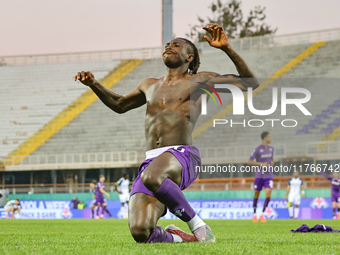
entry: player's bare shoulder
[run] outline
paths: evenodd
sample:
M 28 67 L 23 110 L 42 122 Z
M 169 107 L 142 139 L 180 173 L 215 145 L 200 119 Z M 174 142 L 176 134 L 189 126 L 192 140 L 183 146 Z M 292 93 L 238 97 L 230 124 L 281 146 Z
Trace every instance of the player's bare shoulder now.
M 138 85 L 138 89 L 144 92 L 145 92 L 153 85 L 159 82 L 161 78 L 148 78 L 144 80 Z
M 198 82 L 208 82 L 210 79 L 220 76 L 220 74 L 213 72 L 209 72 L 203 71 L 205 72 L 199 72 L 196 74 L 192 75 L 192 77 L 193 81 Z

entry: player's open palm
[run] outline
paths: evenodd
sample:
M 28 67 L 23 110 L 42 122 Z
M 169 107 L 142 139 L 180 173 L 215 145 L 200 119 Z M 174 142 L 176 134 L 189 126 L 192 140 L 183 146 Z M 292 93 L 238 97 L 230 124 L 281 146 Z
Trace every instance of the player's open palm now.
M 210 34 L 211 38 L 210 37 L 205 35 L 204 38 L 206 39 L 210 46 L 217 48 L 222 48 L 228 46 L 228 39 L 223 29 L 223 27 L 217 24 L 210 24 L 205 27 L 202 28 L 207 31 Z
M 80 72 L 79 71 L 75 77 L 75 81 L 79 80 L 82 83 L 87 86 L 91 86 L 95 84 L 96 81 L 93 74 L 89 71 L 86 72 L 84 71 Z

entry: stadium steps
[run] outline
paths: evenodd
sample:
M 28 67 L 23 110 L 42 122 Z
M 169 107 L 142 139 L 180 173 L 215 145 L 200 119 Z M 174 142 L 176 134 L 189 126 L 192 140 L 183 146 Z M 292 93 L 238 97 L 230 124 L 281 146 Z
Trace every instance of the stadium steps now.
M 76 72 L 90 68 L 99 80 L 102 78 L 118 65 L 121 61 L 116 60 L 114 61 L 107 61 L 80 63 L 22 66 L 0 66 L 0 73 L 1 80 L 0 87 L 0 96 L 1 94 L 0 106 L 1 112 L 0 117 L 1 127 L 0 150 L 0 158 L 6 156 L 41 128 L 60 112 L 87 90 L 86 86 L 79 86 L 75 87 L 72 78 Z
M 26 140 L 17 148 L 8 155 L 8 157 L 14 156 L 23 156 L 22 159 L 33 152 L 44 143 L 58 131 L 93 103 L 98 97 L 93 93 L 91 89 L 86 89 L 88 90 L 75 100 L 66 108 L 40 129 L 33 135 Z M 113 70 L 103 78 L 100 81 L 105 87 L 110 88 L 130 72 L 144 60 L 126 60 L 122 62 Z M 14 163 L 16 164 L 20 162 L 19 157 Z
M 329 134 L 322 139 L 322 141 L 332 141 L 339 140 L 340 136 L 340 126 L 339 126 L 336 128 Z

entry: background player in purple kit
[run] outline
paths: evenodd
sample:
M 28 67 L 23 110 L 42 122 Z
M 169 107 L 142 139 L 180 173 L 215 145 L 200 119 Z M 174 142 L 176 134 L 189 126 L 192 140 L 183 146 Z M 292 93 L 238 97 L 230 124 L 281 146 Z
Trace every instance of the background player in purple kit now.
M 98 181 L 94 180 L 90 183 L 90 187 L 92 188 L 94 194 L 93 195 L 93 199 L 94 199 L 91 204 L 90 209 L 91 209 L 92 217 L 93 219 L 95 216 L 95 208 L 97 212 L 97 210 L 98 206 L 97 208 L 95 204 L 96 203 L 95 196 L 97 187 L 96 189 L 96 186 L 97 182 Z
M 96 200 L 95 205 L 99 207 L 97 211 L 97 218 L 99 214 L 101 218 L 104 218 L 104 214 L 103 214 L 106 209 L 107 204 L 105 198 L 104 199 L 104 194 L 106 195 L 109 200 L 110 196 L 104 189 L 105 187 L 104 181 L 105 183 L 105 177 L 104 175 L 100 175 L 99 178 L 99 180 L 95 187 L 96 187 L 95 200 Z M 99 212 L 100 208 L 101 210 L 101 215 Z
M 329 176 L 325 173 L 324 172 L 320 172 L 320 174 L 327 178 L 327 179 L 331 181 L 332 186 L 331 187 L 331 198 L 333 210 L 333 220 L 338 219 L 340 219 L 340 181 L 339 174 L 338 172 L 334 172 L 333 175 L 333 177 Z
M 270 133 L 265 131 L 261 134 L 262 144 L 255 149 L 247 163 L 250 165 L 258 166 L 255 174 L 254 187 L 254 192 L 255 190 L 253 204 L 254 211 L 253 218 L 253 222 L 258 222 L 256 214 L 257 204 L 260 192 L 264 186 L 264 188 L 266 193 L 266 197 L 264 202 L 263 207 L 262 213 L 260 217 L 261 222 L 266 222 L 263 214 L 269 203 L 271 195 L 271 191 L 273 187 L 273 177 L 272 166 L 274 166 L 273 156 L 274 154 L 274 148 L 268 145 L 271 143 L 271 137 Z

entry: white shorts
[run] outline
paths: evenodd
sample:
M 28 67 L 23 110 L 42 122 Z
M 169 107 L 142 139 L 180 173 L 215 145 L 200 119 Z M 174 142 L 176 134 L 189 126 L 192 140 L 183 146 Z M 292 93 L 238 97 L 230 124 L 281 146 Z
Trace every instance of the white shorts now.
M 5 211 L 6 210 L 12 207 L 13 207 L 14 210 L 18 210 L 16 209 L 20 208 L 20 205 L 8 205 L 8 204 L 4 206 Z
M 121 203 L 125 203 L 129 201 L 130 194 L 128 193 L 121 193 L 123 194 L 119 194 L 119 199 Z
M 296 205 L 300 205 L 301 201 L 301 197 L 300 194 L 289 194 L 288 198 L 288 202 L 293 204 Z

